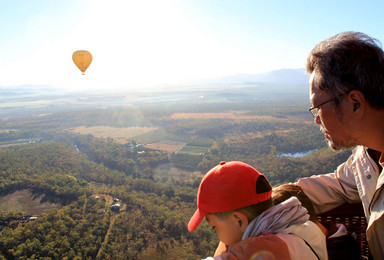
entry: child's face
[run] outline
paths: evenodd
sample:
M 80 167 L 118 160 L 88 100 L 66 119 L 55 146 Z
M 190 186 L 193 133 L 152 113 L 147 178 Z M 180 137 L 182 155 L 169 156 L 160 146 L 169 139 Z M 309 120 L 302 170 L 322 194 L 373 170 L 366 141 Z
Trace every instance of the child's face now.
M 225 244 L 226 245 L 230 245 L 240 241 L 242 238 L 244 232 L 243 232 L 241 227 L 241 223 L 238 218 L 237 218 L 232 214 L 227 218 L 226 219 L 222 219 L 214 215 L 207 213 L 206 218 L 208 222 L 215 230 L 218 236 L 219 240 Z

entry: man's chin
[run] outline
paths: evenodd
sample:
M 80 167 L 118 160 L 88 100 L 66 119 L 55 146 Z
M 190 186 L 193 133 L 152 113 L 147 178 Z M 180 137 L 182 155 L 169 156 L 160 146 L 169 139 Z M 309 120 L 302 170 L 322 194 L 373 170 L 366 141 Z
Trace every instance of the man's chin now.
M 328 145 L 332 150 L 337 151 L 341 150 L 343 148 L 337 144 L 336 144 L 333 142 L 329 140 L 328 141 Z
M 328 145 L 332 150 L 337 151 L 347 150 L 353 148 L 358 145 L 354 142 L 348 143 L 346 144 L 338 143 L 328 139 Z

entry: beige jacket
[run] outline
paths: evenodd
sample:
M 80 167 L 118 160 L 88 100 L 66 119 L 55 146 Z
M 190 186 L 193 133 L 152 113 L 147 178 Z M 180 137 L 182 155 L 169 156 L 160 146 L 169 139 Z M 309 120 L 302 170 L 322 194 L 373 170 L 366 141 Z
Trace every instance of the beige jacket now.
M 368 155 L 367 148 L 359 146 L 353 150 L 353 153 L 346 162 L 340 165 L 334 173 L 313 176 L 301 179 L 298 182 L 299 186 L 303 189 L 313 202 L 317 213 L 325 212 L 346 202 L 351 203 L 363 202 L 362 203 L 368 224 L 367 231 L 366 231 L 368 243 L 374 259 L 384 259 L 384 175 L 383 170 L 380 175 L 380 170 L 372 158 Z M 380 159 L 381 166 L 384 166 L 384 156 L 382 155 Z

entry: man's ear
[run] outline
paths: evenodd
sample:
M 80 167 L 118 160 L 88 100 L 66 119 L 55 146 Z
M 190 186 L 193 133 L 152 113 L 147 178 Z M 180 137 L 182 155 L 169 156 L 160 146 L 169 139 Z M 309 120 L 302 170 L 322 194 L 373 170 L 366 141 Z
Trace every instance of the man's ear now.
M 246 229 L 249 224 L 248 218 L 247 217 L 244 213 L 239 211 L 235 211 L 232 215 L 232 216 L 239 226 L 239 227 L 243 233 Z
M 353 116 L 354 114 L 355 118 L 360 119 L 363 117 L 365 111 L 366 105 L 366 100 L 364 95 L 361 91 L 357 90 L 353 90 L 348 94 L 347 98 L 350 103 L 352 106 L 353 112 Z

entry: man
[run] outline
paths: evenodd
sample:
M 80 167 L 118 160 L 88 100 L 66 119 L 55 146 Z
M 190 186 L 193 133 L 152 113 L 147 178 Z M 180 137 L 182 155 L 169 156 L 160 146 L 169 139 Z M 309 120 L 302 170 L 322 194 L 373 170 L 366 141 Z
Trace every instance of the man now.
M 303 178 L 297 182 L 312 201 L 317 213 L 325 212 L 342 204 L 361 202 L 363 206 L 368 225 L 366 233 L 369 246 L 374 259 L 384 259 L 384 175 L 383 170 L 384 158 L 384 53 L 377 41 L 362 33 L 354 32 L 345 32 L 334 36 L 318 44 L 311 52 L 307 60 L 307 71 L 310 75 L 310 100 L 313 106 L 310 111 L 314 117 L 315 123 L 319 125 L 331 148 L 337 150 L 355 147 L 351 156 L 346 162 L 340 165 L 334 173 Z M 247 259 L 246 255 L 251 255 L 253 240 L 243 240 L 236 246 L 241 249 L 236 252 L 237 259 Z
M 374 259 L 384 259 L 384 177 L 383 170 L 384 158 L 383 154 L 384 150 L 384 55 L 383 51 L 376 41 L 363 33 L 351 32 L 345 32 L 332 37 L 318 44 L 311 52 L 307 60 L 307 72 L 311 73 L 310 84 L 310 99 L 313 106 L 310 111 L 314 117 L 315 123 L 319 125 L 327 140 L 330 147 L 336 150 L 351 148 L 357 146 L 348 160 L 339 166 L 334 173 L 301 179 L 297 182 L 313 202 L 317 213 L 324 212 L 346 202 L 350 203 L 361 202 L 363 206 L 368 225 L 366 233 L 369 246 Z

